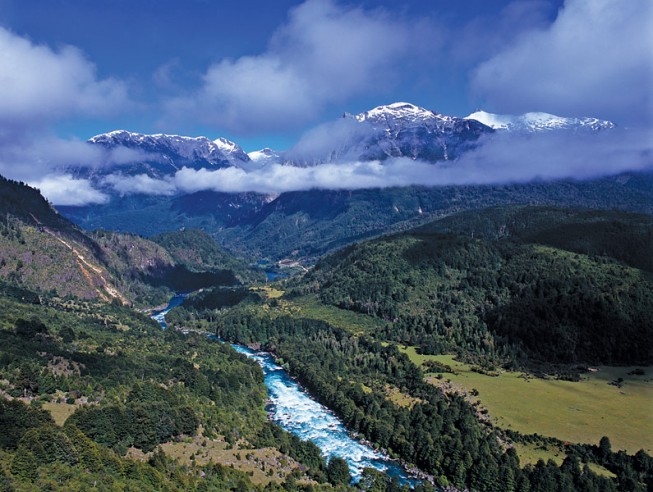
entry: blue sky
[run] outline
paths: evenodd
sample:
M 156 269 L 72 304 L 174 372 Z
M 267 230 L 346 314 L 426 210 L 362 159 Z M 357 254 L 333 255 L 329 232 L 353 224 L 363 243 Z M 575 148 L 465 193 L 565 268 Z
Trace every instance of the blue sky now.
M 395 101 L 406 101 L 449 115 L 464 116 L 480 108 L 503 115 L 539 111 L 565 116 L 593 116 L 614 121 L 620 128 L 653 129 L 653 2 L 647 0 L 419 0 L 404 2 L 385 0 L 244 0 L 231 2 L 204 0 L 0 0 L 0 174 L 30 182 L 47 174 L 58 184 L 70 164 L 105 165 L 82 143 L 95 134 L 121 129 L 144 133 L 161 133 L 230 138 L 249 152 L 266 146 L 281 150 L 291 147 L 307 130 L 338 117 L 344 112 L 356 113 Z M 613 155 L 650 155 L 635 146 L 627 149 L 614 148 Z M 593 166 L 597 155 L 588 153 L 587 167 Z
M 118 128 L 147 133 L 163 132 L 231 138 L 250 150 L 266 146 L 286 148 L 309 126 L 339 116 L 343 111 L 358 112 L 389 102 L 407 101 L 447 114 L 463 116 L 479 108 L 497 112 L 545 111 L 573 116 L 593 115 L 642 125 L 646 115 L 626 113 L 644 102 L 644 87 L 627 87 L 647 83 L 640 61 L 652 36 L 644 32 L 625 36 L 617 30 L 637 18 L 650 21 L 650 4 L 645 0 L 630 0 L 621 8 L 606 0 L 555 0 L 368 1 L 310 0 L 303 1 L 115 0 L 100 2 L 85 0 L 0 0 L 0 26 L 15 38 L 49 50 L 55 59 L 72 46 L 91 74 L 91 84 L 114 83 L 114 101 L 104 110 L 60 107 L 46 118 L 57 136 L 83 138 Z M 588 72 L 597 78 L 613 78 L 617 78 L 596 87 L 581 80 L 576 89 L 564 72 Z M 625 115 L 604 100 L 613 90 L 634 91 L 635 97 L 620 103 Z M 591 52 L 595 37 L 616 44 L 615 53 Z M 552 88 L 559 84 L 566 95 L 544 88 L 540 94 L 529 94 L 526 86 L 539 84 Z M 629 64 L 614 64 L 622 49 L 636 52 Z M 558 28 L 562 31 L 561 47 L 548 47 Z M 80 69 L 71 71 L 70 78 L 88 76 Z M 47 74 L 29 73 L 25 76 L 47 78 Z M 524 46 L 523 52 L 513 53 L 515 46 Z M 616 12 L 621 11 L 620 18 L 610 23 Z M 503 87 L 491 79 L 506 80 Z M 544 60 L 544 67 L 538 67 L 537 58 Z M 53 89 L 52 98 L 62 97 Z M 565 35 L 571 44 L 565 47 Z
M 119 110 L 98 113 L 61 110 L 53 126 L 59 136 L 87 138 L 96 133 L 119 128 L 150 133 L 161 131 L 213 137 L 227 136 L 251 150 L 265 145 L 283 147 L 290 145 L 307 126 L 339 116 L 343 111 L 359 112 L 384 103 L 405 100 L 448 114 L 466 115 L 484 103 L 483 96 L 469 91 L 470 73 L 478 63 L 522 33 L 551 24 L 562 4 L 558 1 L 419 1 L 407 2 L 385 1 L 342 2 L 332 1 L 244 1 L 232 2 L 201 0 L 113 0 L 102 2 L 86 0 L 0 0 L 0 25 L 17 36 L 58 53 L 65 46 L 74 46 L 94 68 L 97 81 L 112 79 L 125 84 L 129 103 Z M 352 40 L 358 49 L 353 58 L 332 59 L 332 93 L 303 101 L 304 105 L 289 102 L 290 109 L 284 112 L 281 98 L 264 110 L 264 124 L 200 115 L 214 111 L 202 102 L 202 86 L 209 70 L 228 60 L 237 63 L 244 57 L 255 57 L 259 63 L 275 50 L 288 60 L 294 56 L 291 45 L 301 43 L 303 36 L 310 36 L 311 28 L 324 29 L 324 38 L 307 41 L 328 45 L 330 32 L 337 36 L 339 27 L 361 27 L 361 36 Z M 383 38 L 390 42 L 379 46 L 380 57 L 369 63 L 365 61 Z M 300 59 L 295 70 L 314 70 L 309 59 Z M 222 73 L 228 78 L 238 67 L 223 67 Z M 325 74 L 317 74 L 306 82 L 309 88 Z M 360 73 L 351 73 L 356 63 L 364 65 Z M 196 107 L 190 113 L 181 100 Z M 183 107 L 177 111 L 169 108 L 176 102 Z M 285 30 L 286 39 L 274 41 Z M 213 102 L 219 112 L 223 109 L 217 100 Z

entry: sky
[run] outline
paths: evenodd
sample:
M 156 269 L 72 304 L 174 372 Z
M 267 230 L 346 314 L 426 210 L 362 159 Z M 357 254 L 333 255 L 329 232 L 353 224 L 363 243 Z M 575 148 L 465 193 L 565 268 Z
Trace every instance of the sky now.
M 0 0 L 0 175 L 29 180 L 81 156 L 93 161 L 107 156 L 92 156 L 82 143 L 95 134 L 121 129 L 144 133 L 167 133 L 232 139 L 249 152 L 267 146 L 280 150 L 290 148 L 308 129 L 337 118 L 344 112 L 356 113 L 396 101 L 407 101 L 447 115 L 464 116 L 480 108 L 496 113 L 518 114 L 534 110 L 566 116 L 593 116 L 614 121 L 621 127 L 645 131 L 653 126 L 653 3 L 648 0 L 418 0 L 406 2 L 383 0 L 266 0 L 217 1 L 201 0 Z

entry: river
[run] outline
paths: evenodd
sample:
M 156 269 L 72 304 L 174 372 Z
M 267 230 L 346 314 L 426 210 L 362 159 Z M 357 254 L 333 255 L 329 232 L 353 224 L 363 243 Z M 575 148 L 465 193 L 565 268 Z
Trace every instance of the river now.
M 264 383 L 267 389 L 269 402 L 267 409 L 269 418 L 285 430 L 294 434 L 304 440 L 310 440 L 316 444 L 325 458 L 337 456 L 347 460 L 354 482 L 358 481 L 364 468 L 369 467 L 383 472 L 392 477 L 397 477 L 400 484 L 409 483 L 412 487 L 417 483 L 398 463 L 351 436 L 342 423 L 331 410 L 314 400 L 282 367 L 275 363 L 274 358 L 268 353 L 255 351 L 238 344 L 230 344 L 236 351 L 256 361 L 264 371 Z M 165 316 L 171 309 L 182 304 L 188 294 L 181 294 L 172 298 L 164 310 L 154 312 L 151 317 L 161 324 L 162 328 L 166 330 Z

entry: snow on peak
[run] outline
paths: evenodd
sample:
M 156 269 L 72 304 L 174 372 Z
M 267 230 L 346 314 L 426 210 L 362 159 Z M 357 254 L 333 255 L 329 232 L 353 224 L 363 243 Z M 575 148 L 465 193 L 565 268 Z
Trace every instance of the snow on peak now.
M 257 160 L 273 158 L 277 158 L 280 156 L 276 152 L 271 149 L 266 147 L 266 148 L 248 153 L 251 160 Z
M 213 141 L 213 142 L 218 148 L 224 152 L 231 153 L 240 150 L 239 146 L 233 142 L 225 138 L 221 137 Z
M 354 116 L 357 121 L 362 122 L 368 120 L 381 120 L 389 118 L 396 119 L 421 120 L 436 118 L 440 118 L 443 116 L 426 109 L 407 102 L 396 102 L 391 104 L 379 106 L 370 110 Z
M 464 118 L 478 121 L 494 129 L 499 130 L 530 132 L 538 132 L 554 130 L 582 129 L 596 130 L 614 128 L 614 123 L 596 118 L 578 118 L 564 117 L 542 112 L 531 112 L 520 115 L 502 115 L 494 114 L 483 111 L 477 111 Z
M 275 164 L 281 164 L 283 160 L 281 154 L 269 148 L 265 148 L 260 150 L 248 153 L 249 159 L 253 165 L 246 169 L 243 165 L 239 166 L 246 170 L 261 168 L 268 165 Z

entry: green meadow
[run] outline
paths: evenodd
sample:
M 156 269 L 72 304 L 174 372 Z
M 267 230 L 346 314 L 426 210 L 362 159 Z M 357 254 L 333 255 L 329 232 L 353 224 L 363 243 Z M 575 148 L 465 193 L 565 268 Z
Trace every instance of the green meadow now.
M 630 453 L 643 449 L 650 454 L 653 448 L 653 367 L 644 367 L 645 375 L 628 375 L 635 367 L 612 367 L 598 366 L 596 371 L 585 374 L 580 382 L 536 378 L 531 375 L 517 372 L 503 372 L 496 376 L 491 376 L 472 371 L 471 366 L 457 361 L 450 355 L 428 356 L 417 354 L 413 346 L 402 349 L 418 366 L 430 359 L 450 366 L 456 373 L 444 373 L 441 381 L 432 374 L 427 374 L 427 379 L 435 384 L 449 380 L 453 385 L 469 392 L 476 389 L 482 407 L 486 408 L 494 424 L 501 428 L 515 430 L 525 434 L 537 434 L 554 437 L 564 441 L 595 444 L 605 435 L 609 437 L 614 450 L 623 449 Z M 619 378 L 624 378 L 621 387 L 609 384 Z

